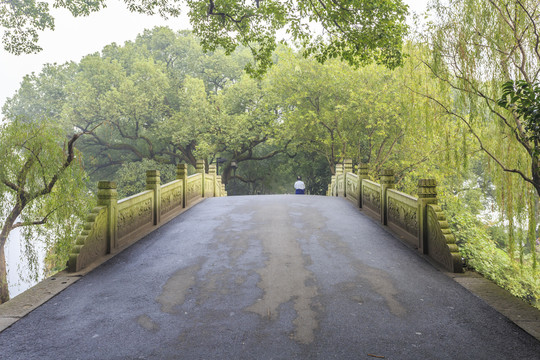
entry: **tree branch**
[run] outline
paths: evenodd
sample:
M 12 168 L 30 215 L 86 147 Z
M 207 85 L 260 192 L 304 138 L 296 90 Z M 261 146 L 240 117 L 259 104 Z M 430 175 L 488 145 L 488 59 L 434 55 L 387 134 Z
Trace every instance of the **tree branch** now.
M 12 230 L 19 227 L 27 226 L 42 225 L 46 223 L 47 223 L 49 216 L 53 213 L 60 208 L 60 206 L 53 209 L 40 220 L 35 221 L 19 222 L 13 224 L 12 229 Z
M 429 95 L 420 93 L 413 90 L 409 88 L 409 90 L 421 96 L 423 96 L 433 101 L 439 105 L 447 114 L 454 116 L 461 120 L 468 128 L 471 133 L 475 138 L 479 145 L 481 150 L 485 153 L 498 164 L 501 169 L 506 172 L 519 174 L 523 180 L 531 184 L 536 188 L 536 186 L 533 180 L 524 174 L 521 170 L 517 169 L 508 168 L 490 151 L 485 147 L 480 137 L 474 130 L 471 124 L 464 117 L 449 109 L 442 103 L 437 99 Z

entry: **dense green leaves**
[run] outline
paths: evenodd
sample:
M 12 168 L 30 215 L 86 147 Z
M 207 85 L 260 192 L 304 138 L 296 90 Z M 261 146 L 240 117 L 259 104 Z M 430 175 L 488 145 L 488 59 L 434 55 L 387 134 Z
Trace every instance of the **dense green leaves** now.
M 278 33 L 285 31 L 290 35 L 292 41 L 305 48 L 304 56 L 314 55 L 321 62 L 338 57 L 354 66 L 375 62 L 393 69 L 403 63 L 402 42 L 407 30 L 405 19 L 408 7 L 399 0 L 357 0 L 335 1 L 249 0 L 185 0 L 189 17 L 195 33 L 200 38 L 204 51 L 214 51 L 221 47 L 228 54 L 233 53 L 239 45 L 248 48 L 252 56 L 252 61 L 244 65 L 246 70 L 252 75 L 259 77 L 272 65 L 272 54 L 278 43 Z M 41 50 L 38 44 L 39 31 L 54 28 L 54 19 L 50 16 L 48 3 L 28 0 L 0 2 L 0 27 L 4 28 L 3 44 L 6 50 L 16 54 L 36 52 Z M 164 17 L 179 15 L 184 2 L 167 0 L 124 0 L 130 11 L 148 14 L 158 13 Z M 105 6 L 105 0 L 84 1 L 72 0 L 57 0 L 53 6 L 67 9 L 75 16 L 87 15 Z
M 524 121 L 524 128 L 526 132 L 526 139 L 535 144 L 532 150 L 536 156 L 540 155 L 540 150 L 539 146 L 540 142 L 540 86 L 537 84 L 533 85 L 526 81 L 522 80 L 517 82 L 511 81 L 507 82 L 502 85 L 502 96 L 497 103 L 500 107 L 513 111 L 518 117 L 522 117 Z
M 249 2 L 233 0 L 215 2 L 211 0 L 188 1 L 190 8 L 190 18 L 196 34 L 200 36 L 205 49 L 214 50 L 219 45 L 231 53 L 239 44 L 250 48 L 254 62 L 247 65 L 247 72 L 260 77 L 271 64 L 271 54 L 276 48 L 276 33 L 281 29 L 285 29 L 292 38 L 304 48 L 304 56 L 314 55 L 317 60 L 321 62 L 337 57 L 355 66 L 375 62 L 394 68 L 402 64 L 403 56 L 401 48 L 402 40 L 406 32 L 405 17 L 408 8 L 399 0 L 383 1 L 350 0 L 346 1 L 256 1 Z
M 45 2 L 37 2 L 33 0 L 22 1 L 12 2 L 6 1 L 0 2 L 0 26 L 5 29 L 3 34 L 2 41 L 6 50 L 17 55 L 24 53 L 34 53 L 43 50 L 38 44 L 39 32 L 45 29 L 54 29 L 54 20 L 49 13 L 49 4 Z

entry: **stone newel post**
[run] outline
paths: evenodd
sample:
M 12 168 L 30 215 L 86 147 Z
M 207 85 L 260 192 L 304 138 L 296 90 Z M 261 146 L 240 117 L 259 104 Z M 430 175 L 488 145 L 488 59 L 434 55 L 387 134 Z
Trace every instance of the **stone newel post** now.
M 428 254 L 427 238 L 428 232 L 427 225 L 427 204 L 438 204 L 437 196 L 437 192 L 436 188 L 437 184 L 435 179 L 419 179 L 418 184 L 418 219 L 419 233 L 418 250 L 424 254 Z
M 383 169 L 380 174 L 381 192 L 381 221 L 383 225 L 388 225 L 388 218 L 387 189 L 393 189 L 395 181 L 394 178 L 394 171 L 390 169 Z
M 98 181 L 97 202 L 97 206 L 105 206 L 107 209 L 107 253 L 111 253 L 117 246 L 117 202 L 118 196 L 116 188 L 117 188 L 116 183 L 112 181 Z
M 202 196 L 203 197 L 205 197 L 205 164 L 204 160 L 200 159 L 202 160 L 196 160 L 196 173 L 200 173 L 201 175 L 201 182 L 202 190 L 201 188 Z
M 210 164 L 208 173 L 212 175 L 213 175 L 214 182 L 213 185 L 214 197 L 217 197 L 219 193 L 217 186 L 217 171 L 216 164 Z
M 347 197 L 347 175 L 348 173 L 352 173 L 353 170 L 352 161 L 351 159 L 346 159 L 345 158 L 343 168 L 344 166 L 344 197 Z
M 358 183 L 359 191 L 358 198 L 359 196 L 358 204 L 359 208 L 362 208 L 363 204 L 362 200 L 363 196 L 362 187 L 362 183 L 364 179 L 368 179 L 369 167 L 370 166 L 366 163 L 360 163 L 358 166 Z
M 156 225 L 160 223 L 161 207 L 161 193 L 160 176 L 160 172 L 157 170 L 146 170 L 146 190 L 152 190 L 154 194 L 153 219 L 153 225 Z
M 339 176 L 343 174 L 343 164 L 336 164 L 336 170 L 335 174 L 336 178 L 336 196 L 339 196 L 343 193 L 341 192 L 340 191 L 340 180 L 338 180 L 344 176 Z
M 187 207 L 186 199 L 187 185 L 187 175 L 188 177 L 187 170 L 187 165 L 185 164 L 178 164 L 177 167 L 176 176 L 177 180 L 181 180 L 182 182 L 182 204 L 183 208 Z

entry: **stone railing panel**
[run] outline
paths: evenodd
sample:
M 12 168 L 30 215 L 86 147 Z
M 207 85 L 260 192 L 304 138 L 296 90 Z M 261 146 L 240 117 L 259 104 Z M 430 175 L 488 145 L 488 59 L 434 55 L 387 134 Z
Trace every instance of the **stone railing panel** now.
M 87 218 L 83 229 L 78 237 L 74 246 L 71 251 L 68 262 L 68 270 L 72 272 L 77 272 L 87 266 L 98 258 L 107 254 L 108 247 L 107 242 L 107 208 L 103 206 L 93 208 Z
M 346 176 L 346 195 L 347 199 L 351 200 L 354 204 L 358 204 L 360 191 L 358 179 L 358 175 L 357 175 L 353 173 L 347 173 Z
M 429 256 L 443 266 L 447 271 L 454 272 L 462 272 L 462 262 L 458 247 L 455 241 L 455 237 L 450 230 L 444 214 L 439 206 L 429 204 L 427 208 L 428 219 L 427 220 L 428 235 L 427 246 L 427 252 Z
M 370 211 L 374 215 L 380 216 L 381 212 L 381 185 L 369 180 L 362 180 L 362 192 L 363 196 L 362 203 L 364 209 Z
M 419 234 L 419 222 L 418 203 L 417 198 L 390 188 L 387 192 L 388 216 L 388 226 L 398 233 L 400 235 L 411 245 L 418 248 Z
M 358 164 L 358 176 L 352 173 L 352 161 L 345 159 L 343 165 L 338 164 L 329 184 L 328 194 L 332 196 L 345 196 L 356 204 L 367 215 L 379 220 L 381 224 L 390 228 L 408 244 L 414 247 L 421 253 L 429 256 L 449 271 L 458 272 L 463 272 L 459 249 L 442 211 L 437 205 L 437 183 L 435 179 L 418 179 L 418 199 L 395 189 L 395 177 L 393 169 L 382 169 L 379 174 L 381 184 L 368 180 L 369 164 L 363 163 Z
M 215 177 L 217 177 L 213 174 L 206 174 L 205 176 L 204 183 L 205 189 L 204 191 L 205 197 L 214 197 L 215 195 Z
M 337 192 L 338 196 L 344 196 L 345 190 L 345 185 L 344 181 L 345 177 L 345 174 L 339 174 L 336 176 Z
M 146 191 L 118 201 L 117 196 L 116 183 L 112 181 L 98 181 L 97 201 L 98 205 L 89 215 L 82 231 L 75 243 L 69 257 L 68 266 L 69 271 L 80 271 L 89 264 L 108 254 L 117 252 L 141 239 L 158 227 L 172 219 L 186 209 L 197 203 L 202 197 L 206 188 L 206 197 L 219 196 L 228 196 L 224 186 L 215 173 L 215 166 L 210 165 L 210 174 L 204 174 L 204 161 L 197 161 L 197 173 L 188 177 L 187 164 L 177 164 L 177 179 L 161 186 L 159 170 L 146 170 Z M 206 177 L 205 189 L 203 189 L 203 181 Z
M 183 208 L 183 181 L 179 180 L 175 180 L 171 182 L 161 186 L 161 215 L 166 216 L 179 210 Z
M 202 198 L 202 173 L 198 173 L 193 175 L 188 176 L 187 181 L 187 186 L 186 193 L 187 203 L 190 204 Z
M 130 238 L 130 234 L 137 232 L 146 227 L 151 227 L 153 224 L 153 192 L 149 190 L 118 201 L 118 220 L 117 225 L 118 247 L 122 247 L 134 241 Z

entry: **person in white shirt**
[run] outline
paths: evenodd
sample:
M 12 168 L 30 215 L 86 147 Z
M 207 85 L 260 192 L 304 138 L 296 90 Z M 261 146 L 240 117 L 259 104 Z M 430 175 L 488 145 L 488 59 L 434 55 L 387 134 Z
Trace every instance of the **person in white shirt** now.
M 301 176 L 297 176 L 297 180 L 294 185 L 296 195 L 297 194 L 304 194 L 305 192 L 305 185 L 301 178 Z

